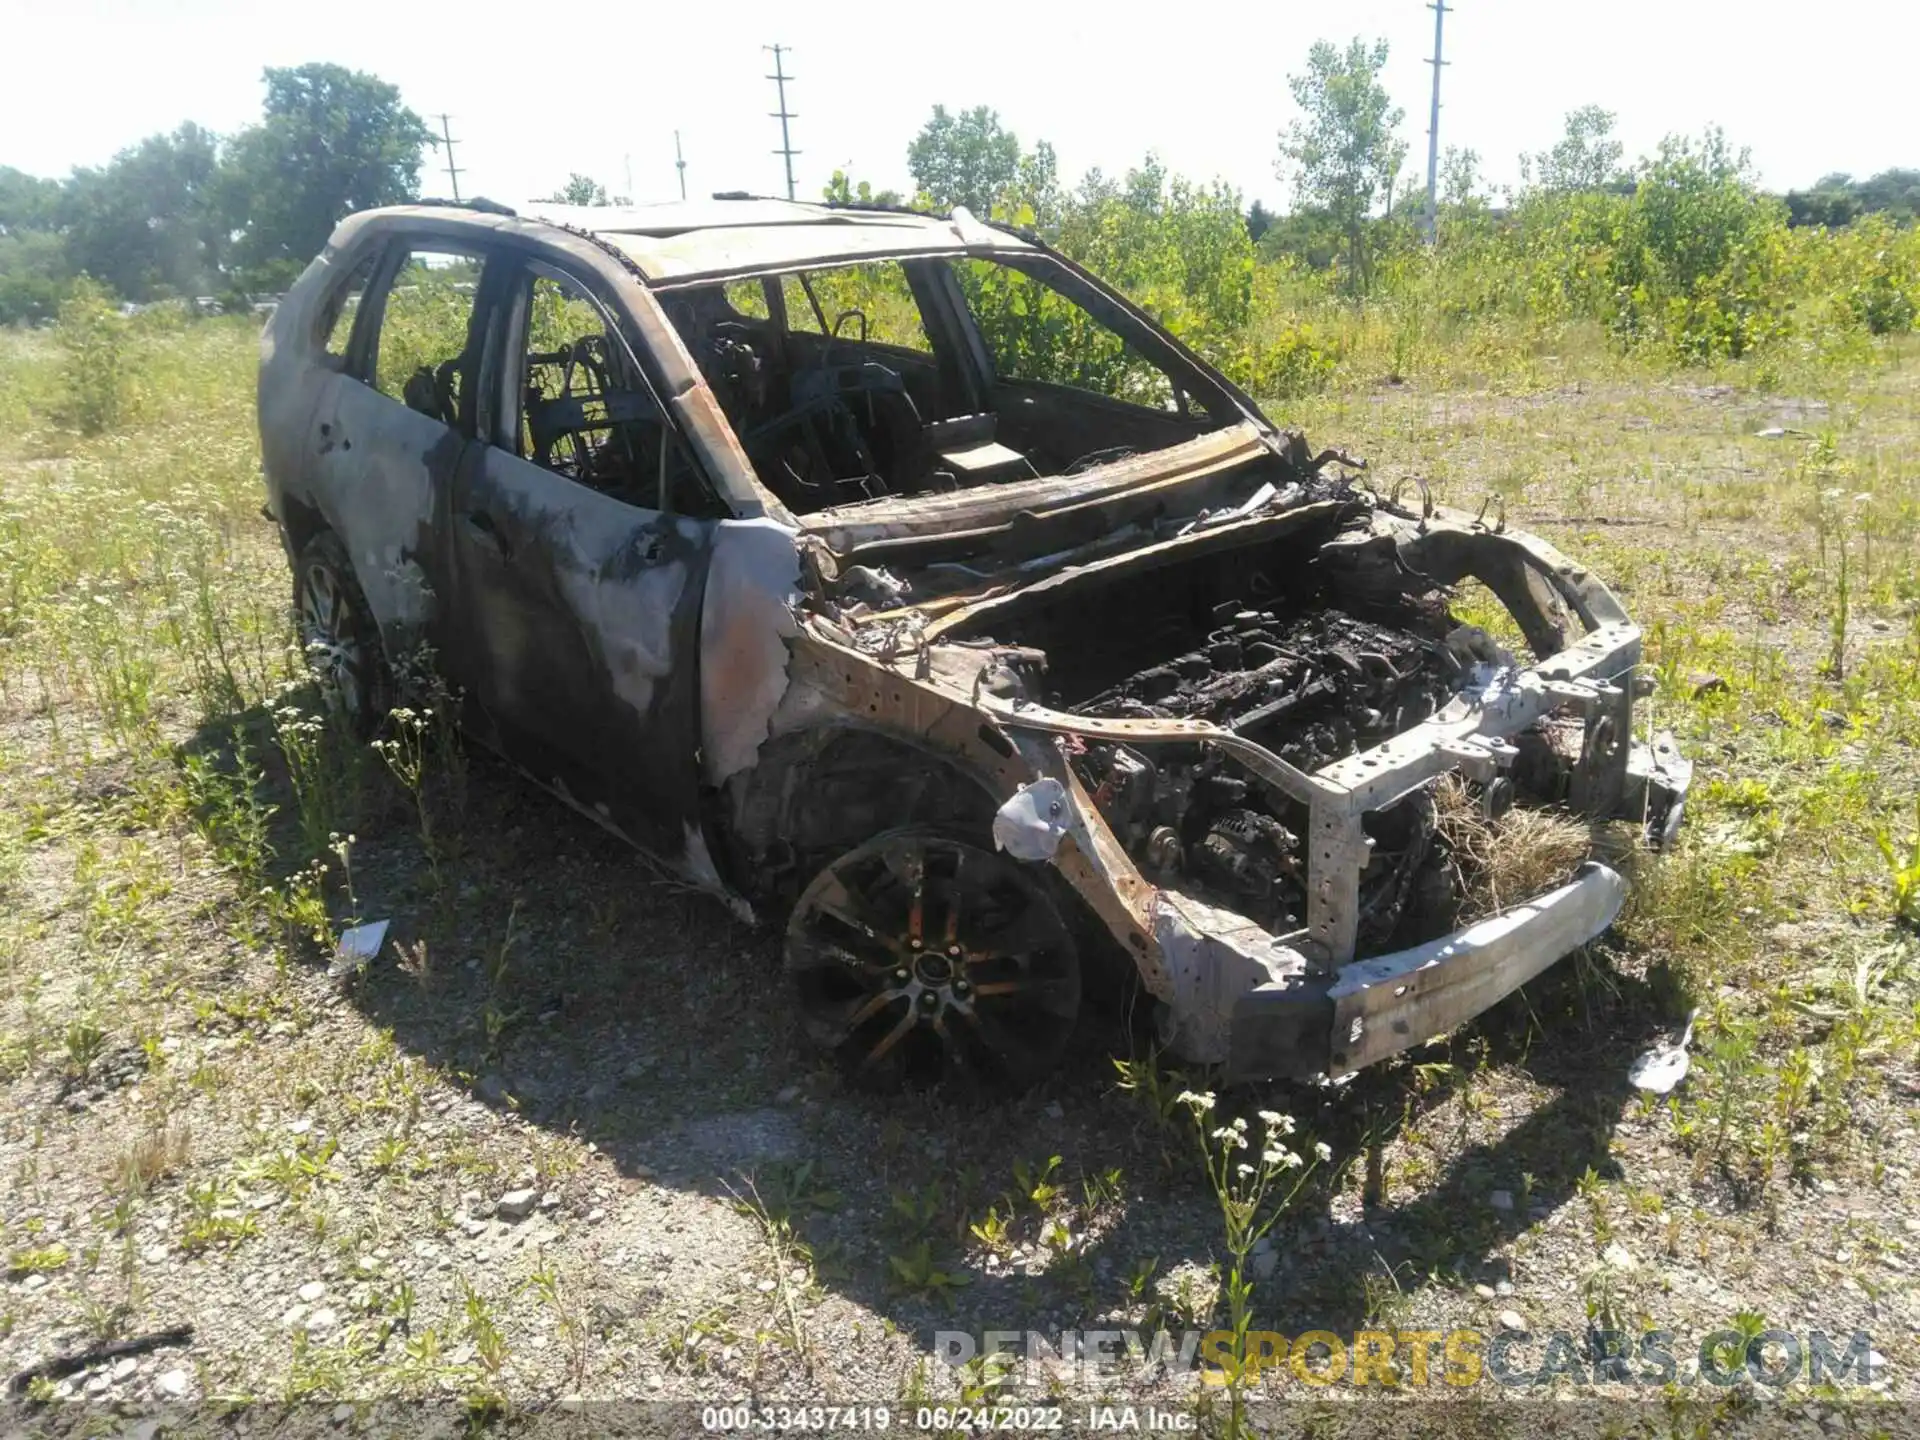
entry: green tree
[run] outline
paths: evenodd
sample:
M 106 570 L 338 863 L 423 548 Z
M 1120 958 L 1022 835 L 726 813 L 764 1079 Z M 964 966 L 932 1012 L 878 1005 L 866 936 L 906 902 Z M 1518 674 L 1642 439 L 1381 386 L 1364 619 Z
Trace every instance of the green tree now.
M 1597 105 L 1586 105 L 1567 114 L 1562 138 L 1548 150 L 1519 157 L 1523 182 L 1545 191 L 1558 193 L 1596 191 L 1630 182 L 1620 166 L 1624 147 L 1612 136 L 1616 115 Z
M 1065 214 L 1068 198 L 1059 181 L 1056 153 L 1049 142 L 1040 141 L 1020 158 L 1012 185 L 1001 193 L 999 208 L 1009 222 L 1034 228 L 1049 234 L 1057 232 Z
M 1062 250 L 1130 295 L 1175 332 L 1194 344 L 1243 325 L 1249 316 L 1254 251 L 1238 192 L 1218 181 L 1203 186 L 1173 173 L 1151 153 L 1118 184 L 1093 170 L 1063 212 L 1057 240 Z
M 828 204 L 899 206 L 905 202 L 899 192 L 890 189 L 874 191 L 870 182 L 863 180 L 854 183 L 844 170 L 836 169 L 823 191 L 823 198 Z
M 583 206 L 605 206 L 613 204 L 605 187 L 590 177 L 577 172 L 570 172 L 567 182 L 553 194 L 544 198 L 544 203 L 550 203 Z
M 64 400 L 61 410 L 61 419 L 89 436 L 116 428 L 134 405 L 138 378 L 130 351 L 128 322 L 114 307 L 111 296 L 94 280 L 81 275 L 60 305 L 56 338 L 63 355 Z
M 71 274 L 66 258 L 64 238 L 56 232 L 61 187 L 58 182 L 33 176 L 12 167 L 0 167 L 0 325 L 51 319 L 65 293 Z
M 1791 191 L 1784 197 L 1789 209 L 1790 224 L 1797 226 L 1815 225 L 1836 228 L 1847 226 L 1861 215 L 1863 208 L 1852 177 L 1842 171 L 1822 176 L 1811 189 Z
M 1395 133 L 1404 112 L 1393 104 L 1380 78 L 1390 50 L 1384 39 L 1370 45 L 1356 37 L 1343 52 L 1327 41 L 1317 42 L 1309 52 L 1306 72 L 1288 77 L 1290 90 L 1304 114 L 1281 134 L 1279 174 L 1293 179 L 1300 203 L 1325 210 L 1345 239 L 1349 286 L 1356 293 L 1365 287 L 1370 271 L 1369 223 L 1376 200 L 1391 185 L 1406 154 L 1406 145 Z
M 1448 146 L 1441 157 L 1438 178 L 1438 203 L 1458 210 L 1484 208 L 1485 203 L 1480 194 L 1481 186 L 1480 157 L 1474 149 Z
M 1851 224 L 1863 214 L 1884 213 L 1895 225 L 1910 225 L 1920 214 L 1920 170 L 1892 169 L 1878 173 L 1866 181 L 1856 181 L 1846 173 L 1824 175 L 1811 190 L 1791 191 L 1785 196 L 1793 226 L 1822 225 L 1833 229 Z
M 415 199 L 424 149 L 437 143 L 417 114 L 401 103 L 398 88 L 371 75 L 331 64 L 266 69 L 267 95 L 263 122 L 233 138 L 222 168 L 222 193 L 228 220 L 236 232 L 235 259 L 245 283 L 273 289 L 288 282 L 321 249 L 340 218 L 361 209 Z
M 1020 177 L 1022 156 L 1018 138 L 1003 126 L 997 113 L 984 105 L 955 115 L 937 104 L 930 119 L 909 146 L 907 163 L 916 185 L 936 209 L 964 206 L 982 216 L 989 214 L 997 197 Z
M 1885 213 L 1897 224 L 1911 223 L 1920 213 L 1920 171 L 1896 168 L 1878 173 L 1854 188 L 1866 213 Z
M 48 230 L 21 229 L 0 233 L 0 325 L 39 322 L 54 316 L 69 286 L 71 274 L 62 237 Z
M 1256 199 L 1247 212 L 1246 223 L 1249 239 L 1257 246 L 1273 225 L 1277 218 L 1275 214 L 1267 209 L 1262 202 Z
M 1643 245 L 1669 285 L 1679 293 L 1693 295 L 1752 247 L 1758 238 L 1775 230 L 1783 217 L 1778 212 L 1779 202 L 1758 194 L 1747 150 L 1735 150 L 1718 128 L 1709 128 L 1698 142 L 1680 135 L 1663 138 L 1656 155 L 1640 164 L 1628 237 Z
M 59 182 L 30 175 L 13 167 L 0 166 L 0 234 L 10 235 L 29 230 L 48 230 L 54 228 L 61 189 Z
M 135 301 L 201 293 L 213 288 L 220 270 L 225 235 L 216 200 L 218 153 L 214 135 L 188 122 L 170 134 L 156 135 L 119 153 L 106 167 L 78 169 L 62 188 L 57 213 L 70 270 L 92 276 L 122 298 Z

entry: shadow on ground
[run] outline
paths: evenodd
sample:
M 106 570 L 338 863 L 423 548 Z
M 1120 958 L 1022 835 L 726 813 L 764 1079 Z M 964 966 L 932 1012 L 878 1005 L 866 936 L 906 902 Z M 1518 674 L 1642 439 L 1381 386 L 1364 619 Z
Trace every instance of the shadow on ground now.
M 461 1080 L 482 1103 L 553 1133 L 590 1141 L 629 1178 L 733 1200 L 756 1189 L 813 1250 L 820 1284 L 888 1319 L 928 1348 L 938 1330 L 1210 1327 L 1166 1276 L 1217 1258 L 1221 1228 L 1183 1112 L 1171 1126 L 1118 1086 L 1113 1059 L 1139 1046 L 1119 1016 L 1091 1016 L 1055 1078 L 1019 1099 L 936 1091 L 877 1096 L 852 1089 L 804 1048 L 784 990 L 776 935 L 741 924 L 714 900 L 657 876 L 626 846 L 483 755 L 472 756 L 452 792 L 431 797 L 442 855 L 429 864 L 410 796 L 365 764 L 352 783 L 353 879 L 361 917 L 393 921 L 380 962 L 345 986 L 348 999 L 407 1051 Z M 1333 1089 L 1273 1087 L 1230 1095 L 1222 1106 L 1287 1109 L 1336 1156 L 1273 1238 L 1280 1257 L 1255 1294 L 1258 1312 L 1283 1329 L 1349 1331 L 1431 1284 L 1497 1283 L 1509 1242 L 1574 1196 L 1586 1172 L 1610 1175 L 1609 1140 L 1631 1098 L 1626 1067 L 1664 1026 L 1652 987 L 1597 958 L 1565 962 L 1446 1044 Z M 1038 1210 L 1017 1194 L 1016 1162 L 1037 1173 L 1051 1156 L 1079 1238 L 1065 1259 L 1046 1251 Z M 275 806 L 278 880 L 298 869 L 297 802 L 284 767 L 266 767 L 255 800 Z M 1382 1171 L 1386 1146 L 1443 1124 L 1456 1127 L 1432 1173 L 1412 1182 Z M 993 1209 L 1025 1252 L 989 1269 L 972 1231 Z M 231 768 L 231 731 L 221 726 L 185 747 Z M 965 1284 L 916 1287 L 901 1277 L 925 1262 Z M 257 755 L 274 755 L 261 714 L 238 718 Z

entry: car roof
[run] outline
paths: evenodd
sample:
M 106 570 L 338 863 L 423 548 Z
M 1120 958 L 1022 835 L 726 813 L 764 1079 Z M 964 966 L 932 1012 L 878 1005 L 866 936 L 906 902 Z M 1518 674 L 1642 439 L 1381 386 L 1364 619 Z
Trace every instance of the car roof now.
M 745 196 L 623 207 L 561 205 L 537 202 L 521 208 L 520 215 L 591 233 L 624 253 L 650 281 L 668 283 L 710 275 L 794 268 L 909 254 L 1034 251 L 1038 248 L 1009 232 L 982 224 L 962 208 L 949 216 L 875 208 L 848 208 Z

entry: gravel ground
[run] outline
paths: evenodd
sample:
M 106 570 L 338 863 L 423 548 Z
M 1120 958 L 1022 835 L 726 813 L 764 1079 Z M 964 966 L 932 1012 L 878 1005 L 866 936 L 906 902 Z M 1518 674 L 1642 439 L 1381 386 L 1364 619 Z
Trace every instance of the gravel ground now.
M 656 879 L 628 850 L 481 756 L 436 798 L 443 854 L 428 864 L 409 799 L 369 765 L 355 783 L 351 880 L 359 914 L 394 922 L 368 972 L 335 980 L 314 945 L 261 918 L 178 773 L 214 743 L 175 718 L 177 751 L 129 761 L 51 697 L 16 687 L 0 703 L 1 788 L 11 813 L 0 1009 L 0 1376 L 104 1343 L 191 1324 L 191 1340 L 87 1366 L 37 1387 L 39 1397 L 146 1405 L 223 1398 L 360 1404 L 402 1395 L 538 1411 L 576 1400 L 889 1402 L 1017 1396 L 1148 1401 L 1216 1415 L 1218 1397 L 1180 1366 L 1136 1361 L 1097 1371 L 1042 1359 L 1004 1376 L 937 1360 L 942 1332 L 1209 1329 L 1220 1323 L 1221 1217 L 1175 1091 L 1204 1081 L 1150 1068 L 1125 1015 L 1091 1014 L 1054 1080 L 1017 1100 L 939 1091 L 880 1097 L 849 1088 L 802 1047 L 778 973 L 777 944 L 707 899 Z M 1562 965 L 1461 1033 L 1336 1090 L 1262 1086 L 1229 1103 L 1284 1109 L 1334 1152 L 1252 1260 L 1256 1330 L 1514 1335 L 1511 1367 L 1541 1385 L 1478 1384 L 1474 1396 L 1619 1394 L 1552 1334 L 1584 1345 L 1590 1326 L 1673 1332 L 1674 1396 L 1724 1397 L 1695 1380 L 1702 1337 L 1727 1329 L 1870 1334 L 1876 1370 L 1839 1393 L 1914 1398 L 1920 1339 L 1914 1284 L 1920 1074 L 1914 1069 L 1911 944 L 1827 898 L 1735 913 L 1744 959 L 1705 983 L 1708 1004 L 1763 1015 L 1788 1006 L 1808 1048 L 1847 1021 L 1815 979 L 1872 958 L 1894 1026 L 1856 1054 L 1870 1085 L 1830 1070 L 1811 1084 L 1845 1109 L 1845 1125 L 1779 1137 L 1782 1159 L 1759 1178 L 1726 1142 L 1766 1120 L 1704 1071 L 1674 1107 L 1637 1096 L 1625 1072 L 1683 1011 L 1668 932 L 1645 927 Z M 1749 771 L 1758 741 L 1744 731 L 1704 754 L 1703 784 Z M 1786 617 L 1768 643 L 1791 663 L 1821 648 L 1819 616 Z M 1730 801 L 1696 825 L 1695 858 L 1745 843 Z M 254 788 L 283 838 L 295 812 L 285 772 L 270 765 Z M 1656 514 L 1630 543 L 1648 549 L 1718 543 Z M 1694 600 L 1643 582 L 1629 602 L 1679 614 Z M 1690 414 L 1725 397 L 1661 393 L 1659 404 Z M 1772 1078 L 1793 1052 L 1761 1048 L 1752 1073 Z M 1285 1370 L 1267 1392 L 1323 1394 Z

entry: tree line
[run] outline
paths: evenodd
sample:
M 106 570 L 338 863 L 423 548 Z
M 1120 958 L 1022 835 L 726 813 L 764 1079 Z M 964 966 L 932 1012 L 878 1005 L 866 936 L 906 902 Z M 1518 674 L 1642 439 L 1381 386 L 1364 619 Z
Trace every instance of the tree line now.
M 127 301 L 279 291 L 320 251 L 338 219 L 355 210 L 416 198 L 423 158 L 436 141 L 419 116 L 401 102 L 397 86 L 330 63 L 265 70 L 266 95 L 261 122 L 224 138 L 190 122 L 123 150 L 104 166 L 79 169 L 59 182 L 0 166 L 0 323 L 38 320 L 52 314 L 77 277 L 85 275 Z
M 1775 196 L 1760 189 L 1749 157 L 1717 129 L 1664 139 L 1652 154 L 1628 163 L 1610 111 L 1591 105 L 1572 110 L 1553 144 L 1520 157 L 1520 184 L 1497 198 L 1483 180 L 1476 152 L 1450 148 L 1442 161 L 1429 234 L 1425 188 L 1405 175 L 1404 115 L 1382 84 L 1388 46 L 1357 38 L 1343 48 L 1322 40 L 1288 82 L 1300 115 L 1277 135 L 1276 174 L 1291 185 L 1293 207 L 1278 215 L 1223 184 L 1197 185 L 1170 174 L 1152 157 L 1117 181 L 1091 170 L 1075 188 L 1061 185 L 1052 148 L 1042 141 L 1028 151 L 990 108 L 935 112 L 907 149 L 916 206 L 939 209 L 957 205 L 1035 228 L 1065 252 L 1112 279 L 1256 394 L 1281 395 L 1321 381 L 1339 361 L 1308 321 L 1332 297 L 1389 311 L 1407 335 L 1506 318 L 1541 330 L 1569 323 L 1597 324 L 1620 349 L 1657 348 L 1686 364 L 1741 357 L 1787 341 L 1827 350 L 1853 336 L 1910 331 L 1920 308 L 1920 173 L 1894 170 L 1861 182 L 1829 175 L 1810 191 Z M 828 198 L 896 200 L 836 173 Z
M 937 107 L 905 151 L 914 191 L 901 195 L 836 172 L 825 191 L 829 201 L 969 209 L 1032 229 L 1121 288 L 1247 383 L 1293 387 L 1325 366 L 1302 349 L 1297 328 L 1247 333 L 1256 303 L 1308 308 L 1315 293 L 1353 302 L 1429 304 L 1450 316 L 1502 313 L 1599 321 L 1622 345 L 1663 344 L 1685 360 L 1742 354 L 1803 325 L 1816 290 L 1823 321 L 1884 333 L 1910 328 L 1920 295 L 1920 246 L 1911 237 L 1920 172 L 1894 170 L 1859 183 L 1841 174 L 1780 198 L 1760 191 L 1747 158 L 1718 133 L 1667 139 L 1654 155 L 1628 163 L 1609 112 L 1594 105 L 1573 110 L 1552 145 L 1521 157 L 1519 187 L 1495 198 L 1471 150 L 1449 149 L 1441 166 L 1436 235 L 1426 244 L 1424 187 L 1407 174 L 1403 116 L 1382 84 L 1387 45 L 1356 38 L 1344 47 L 1319 41 L 1288 81 L 1300 115 L 1277 135 L 1275 171 L 1291 188 L 1292 206 L 1277 214 L 1220 181 L 1200 183 L 1171 172 L 1153 155 L 1115 177 L 1096 168 L 1069 184 L 1045 140 L 1026 146 L 991 109 Z M 0 167 L 0 323 L 46 319 L 81 275 L 128 302 L 204 294 L 230 299 L 283 289 L 347 212 L 414 198 L 433 135 L 388 82 L 332 64 L 268 70 L 261 122 L 225 138 L 188 123 L 56 182 Z M 577 172 L 549 199 L 587 205 L 626 203 Z

